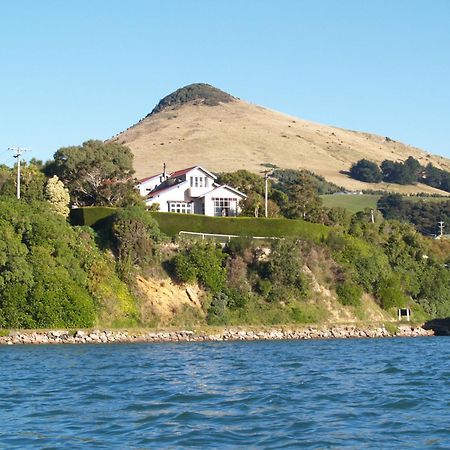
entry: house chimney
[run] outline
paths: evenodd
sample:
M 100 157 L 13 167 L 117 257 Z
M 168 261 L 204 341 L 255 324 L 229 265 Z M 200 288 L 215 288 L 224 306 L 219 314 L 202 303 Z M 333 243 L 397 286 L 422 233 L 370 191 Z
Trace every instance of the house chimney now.
M 160 181 L 162 184 L 165 180 L 166 182 L 167 177 L 166 170 L 166 163 L 163 163 L 163 171 L 160 177 Z

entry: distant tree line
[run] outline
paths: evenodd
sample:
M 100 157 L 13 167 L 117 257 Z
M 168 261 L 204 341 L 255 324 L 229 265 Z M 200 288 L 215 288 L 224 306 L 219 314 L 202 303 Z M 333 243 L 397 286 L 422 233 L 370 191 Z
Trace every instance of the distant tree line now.
M 402 221 L 412 223 L 422 234 L 431 235 L 437 234 L 437 221 L 444 221 L 446 224 L 450 224 L 450 201 L 435 202 L 427 201 L 415 201 L 409 200 L 399 194 L 389 194 L 380 198 L 378 202 L 377 207 L 382 213 L 385 219 Z
M 384 160 L 379 167 L 377 163 L 366 159 L 362 159 L 353 164 L 350 170 L 351 177 L 360 181 L 374 183 L 386 182 L 407 185 L 419 183 L 419 182 L 450 193 L 450 172 L 437 168 L 430 163 L 426 166 L 422 166 L 416 159 L 411 156 L 403 162 L 399 162 L 388 160 Z

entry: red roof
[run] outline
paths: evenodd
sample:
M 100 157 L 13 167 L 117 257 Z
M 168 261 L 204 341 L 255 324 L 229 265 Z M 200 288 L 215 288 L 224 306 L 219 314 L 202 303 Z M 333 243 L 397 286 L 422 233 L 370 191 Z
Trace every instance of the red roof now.
M 191 167 L 174 172 L 170 174 L 170 177 L 178 177 L 184 175 L 196 167 L 198 166 L 194 166 L 192 167 Z

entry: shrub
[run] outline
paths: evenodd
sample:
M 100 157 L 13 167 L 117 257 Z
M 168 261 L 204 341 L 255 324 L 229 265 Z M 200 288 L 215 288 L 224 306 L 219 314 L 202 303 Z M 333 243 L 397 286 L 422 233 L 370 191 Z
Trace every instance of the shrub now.
M 361 302 L 361 298 L 363 291 L 360 287 L 350 281 L 345 281 L 338 284 L 336 288 L 336 292 L 338 296 L 338 300 L 344 305 L 359 306 Z
M 218 293 L 224 289 L 226 282 L 226 270 L 223 266 L 223 262 L 226 257 L 219 245 L 212 242 L 197 242 L 192 244 L 175 256 L 174 263 L 176 276 L 183 282 L 198 282 L 204 287 L 214 293 Z
M 88 327 L 97 322 L 99 308 L 107 302 L 117 304 L 119 291 L 130 303 L 134 301 L 125 285 L 117 278 L 112 265 L 101 254 L 95 244 L 92 230 L 70 227 L 62 216 L 52 212 L 47 203 L 34 203 L 30 204 L 2 198 L 0 202 L 0 327 L 28 328 L 71 327 Z M 112 286 L 111 290 L 105 290 L 104 286 Z
M 208 312 L 207 321 L 211 324 L 220 322 L 223 320 L 228 303 L 229 297 L 224 293 L 218 293 L 213 296 Z
M 118 265 L 119 273 L 125 278 L 129 276 L 134 267 L 146 268 L 150 265 L 157 253 L 157 244 L 161 239 L 161 235 L 157 223 L 153 218 L 143 207 L 137 206 L 129 206 L 118 210 L 114 217 L 112 229 L 112 233 L 118 257 Z
M 391 276 L 382 279 L 379 283 L 377 287 L 377 296 L 381 302 L 383 309 L 388 310 L 392 308 L 400 308 L 404 307 L 407 303 L 407 299 L 402 290 L 399 280 L 395 276 Z

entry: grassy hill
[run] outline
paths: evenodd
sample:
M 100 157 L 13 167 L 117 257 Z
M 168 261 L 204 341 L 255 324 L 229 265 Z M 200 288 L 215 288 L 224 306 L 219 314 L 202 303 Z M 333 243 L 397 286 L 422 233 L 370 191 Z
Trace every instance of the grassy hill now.
M 136 174 L 141 177 L 160 172 L 165 161 L 170 171 L 199 164 L 215 172 L 232 171 L 244 168 L 257 173 L 263 169 L 262 164 L 274 164 L 282 168 L 298 169 L 305 168 L 323 176 L 328 180 L 352 190 L 371 189 L 384 189 L 403 193 L 424 192 L 440 192 L 426 185 L 404 186 L 383 183 L 377 184 L 364 183 L 351 179 L 343 172 L 348 171 L 353 162 L 365 158 L 380 162 L 384 160 L 403 160 L 412 155 L 424 166 L 430 162 L 437 166 L 450 171 L 450 161 L 442 157 L 430 155 L 426 151 L 397 142 L 389 138 L 368 133 L 353 131 L 315 123 L 277 112 L 233 97 L 211 86 L 203 84 L 195 84 L 178 90 L 166 97 L 143 119 L 123 132 L 115 136 L 111 140 L 129 146 L 134 153 Z
M 367 208 L 371 208 L 376 209 L 378 200 L 382 195 L 367 194 L 355 195 L 333 194 L 320 196 L 325 207 L 342 207 L 348 209 L 350 212 L 355 213 L 359 211 L 362 211 Z M 431 202 L 449 201 L 449 197 L 413 197 L 406 197 L 409 201 L 416 202 L 420 201 Z

